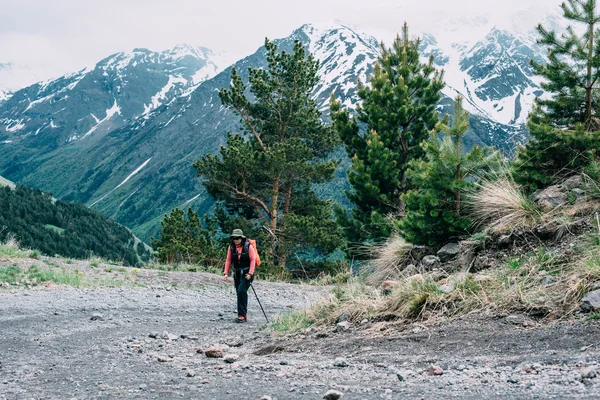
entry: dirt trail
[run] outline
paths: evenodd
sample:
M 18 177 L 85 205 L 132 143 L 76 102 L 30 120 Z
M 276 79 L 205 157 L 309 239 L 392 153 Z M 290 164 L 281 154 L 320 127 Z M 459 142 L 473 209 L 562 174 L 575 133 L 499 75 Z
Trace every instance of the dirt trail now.
M 466 399 L 525 398 L 600 398 L 600 377 L 595 377 L 600 359 L 600 324 L 594 321 L 562 323 L 548 327 L 523 327 L 518 320 L 482 316 L 466 318 L 434 327 L 400 326 L 367 323 L 341 332 L 322 328 L 282 338 L 274 336 L 262 328 L 264 319 L 252 293 L 250 299 L 249 324 L 235 324 L 235 297 L 230 285 L 223 286 L 217 276 L 206 274 L 173 275 L 161 273 L 163 279 L 183 279 L 196 289 L 179 289 L 154 286 L 144 287 L 82 289 L 58 286 L 0 290 L 0 399 L 178 399 L 261 399 L 264 395 L 276 399 L 321 399 L 328 390 L 334 389 L 344 394 L 343 399 L 454 398 Z M 270 316 L 303 306 L 328 293 L 328 288 L 257 282 L 256 287 L 263 305 Z M 196 350 L 219 344 L 233 363 L 228 363 L 222 358 L 208 358 Z

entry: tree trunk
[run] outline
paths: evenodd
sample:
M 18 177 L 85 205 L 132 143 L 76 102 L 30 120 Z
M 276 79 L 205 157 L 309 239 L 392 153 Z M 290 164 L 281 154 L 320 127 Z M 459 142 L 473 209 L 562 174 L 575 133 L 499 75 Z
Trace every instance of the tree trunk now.
M 592 65 L 594 42 L 594 23 L 590 21 L 589 26 L 589 36 L 588 49 L 587 72 L 586 92 L 585 119 L 585 124 L 586 130 L 591 130 L 592 114 L 592 83 L 593 85 L 592 76 Z

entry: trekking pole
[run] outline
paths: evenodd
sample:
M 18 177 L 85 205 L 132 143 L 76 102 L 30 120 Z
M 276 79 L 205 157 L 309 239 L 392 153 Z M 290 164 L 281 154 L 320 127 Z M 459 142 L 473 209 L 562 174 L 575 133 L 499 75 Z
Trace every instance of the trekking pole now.
M 260 301 L 255 290 L 253 285 L 251 283 L 250 286 L 252 289 L 258 302 L 261 309 L 264 315 L 267 322 L 268 324 L 269 322 L 269 321 Z

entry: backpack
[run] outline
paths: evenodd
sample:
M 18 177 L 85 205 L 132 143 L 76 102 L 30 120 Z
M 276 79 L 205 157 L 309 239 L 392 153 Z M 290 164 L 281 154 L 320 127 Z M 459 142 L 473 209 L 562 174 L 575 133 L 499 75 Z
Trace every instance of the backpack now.
M 261 262 L 257 247 L 255 239 L 247 239 L 247 242 L 253 246 L 255 250 L 256 259 L 255 262 L 255 266 L 257 267 L 261 265 Z
M 246 239 L 243 250 L 244 252 L 248 252 L 248 245 L 252 245 L 254 247 L 255 251 L 256 258 L 255 261 L 255 267 L 261 266 L 261 262 L 256 243 L 256 239 Z M 231 248 L 234 249 L 234 247 Z

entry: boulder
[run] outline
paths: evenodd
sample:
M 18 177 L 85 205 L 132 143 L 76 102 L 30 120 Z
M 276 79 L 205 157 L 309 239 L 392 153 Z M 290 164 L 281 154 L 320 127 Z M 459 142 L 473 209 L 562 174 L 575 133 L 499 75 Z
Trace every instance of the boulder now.
M 583 298 L 581 306 L 582 311 L 587 312 L 594 312 L 600 310 L 600 290 L 595 290 L 590 292 Z
M 323 399 L 328 400 L 338 400 L 342 398 L 343 397 L 343 393 L 333 389 L 328 391 L 327 391 L 323 397 Z
M 430 271 L 434 269 L 439 268 L 441 264 L 440 262 L 440 258 L 436 256 L 431 255 L 427 255 L 429 256 L 425 256 L 421 261 L 421 265 L 426 271 Z
M 437 253 L 437 255 L 442 262 L 448 261 L 453 259 L 456 258 L 459 253 L 459 244 L 457 243 L 448 243 L 440 249 Z
M 562 185 L 553 185 L 541 190 L 536 191 L 533 196 L 533 200 L 537 202 L 542 211 L 546 212 L 550 211 L 559 206 L 566 204 L 568 201 L 568 197 L 567 193 L 565 189 Z
M 211 358 L 223 358 L 224 354 L 222 349 L 218 346 L 213 346 L 204 350 L 204 353 L 206 357 Z
M 398 281 L 386 280 L 381 284 L 380 289 L 384 292 L 389 292 L 391 291 L 393 287 L 397 286 L 401 283 Z
M 459 266 L 463 268 L 469 268 L 475 258 L 480 247 L 480 242 L 471 240 L 465 240 L 458 243 L 459 248 L 458 259 Z
M 421 261 L 425 256 L 429 255 L 433 255 L 435 254 L 434 250 L 431 247 L 420 245 L 416 246 L 413 246 L 411 250 L 410 251 L 410 255 L 414 261 Z
M 410 276 L 418 274 L 419 272 L 416 266 L 412 264 L 409 264 L 403 269 L 400 275 L 403 277 L 410 277 Z
M 562 185 L 566 190 L 570 190 L 582 188 L 585 184 L 582 176 L 580 175 L 574 175 L 563 182 Z

